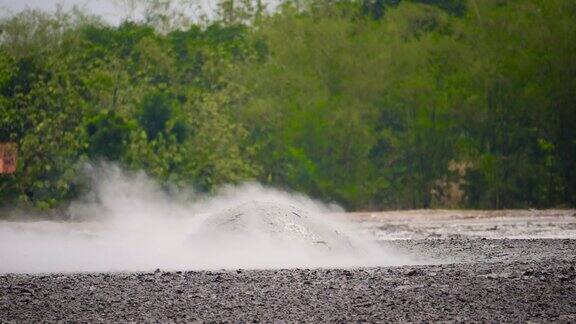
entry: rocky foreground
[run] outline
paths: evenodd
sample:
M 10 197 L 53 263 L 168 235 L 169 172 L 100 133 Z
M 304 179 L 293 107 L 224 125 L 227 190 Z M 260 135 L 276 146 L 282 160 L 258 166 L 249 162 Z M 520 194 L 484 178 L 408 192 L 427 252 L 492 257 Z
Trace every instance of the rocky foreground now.
M 417 240 L 389 242 L 385 243 L 414 256 L 420 256 L 427 265 L 357 269 L 253 270 L 185 272 L 104 273 L 30 275 L 0 275 L 0 322 L 36 322 L 40 321 L 103 322 L 147 321 L 158 322 L 220 321 L 296 321 L 300 322 L 399 321 L 503 321 L 576 322 L 576 239 L 529 239 L 525 240 L 452 238 L 440 240 Z

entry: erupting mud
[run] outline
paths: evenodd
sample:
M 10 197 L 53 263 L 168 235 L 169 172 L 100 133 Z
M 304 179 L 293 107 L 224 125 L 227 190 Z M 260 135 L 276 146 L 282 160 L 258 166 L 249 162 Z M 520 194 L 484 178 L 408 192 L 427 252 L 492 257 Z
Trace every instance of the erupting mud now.
M 97 271 L 144 271 L 158 268 L 170 270 L 257 269 L 381 266 L 411 264 L 411 260 L 368 239 L 358 237 L 355 224 L 343 218 L 339 207 L 318 202 L 301 195 L 292 194 L 252 184 L 224 188 L 218 194 L 209 196 L 183 193 L 169 194 L 143 174 L 126 174 L 115 168 L 93 171 L 94 191 L 70 206 L 67 212 L 72 221 L 22 221 L 0 222 L 0 273 L 31 273 Z

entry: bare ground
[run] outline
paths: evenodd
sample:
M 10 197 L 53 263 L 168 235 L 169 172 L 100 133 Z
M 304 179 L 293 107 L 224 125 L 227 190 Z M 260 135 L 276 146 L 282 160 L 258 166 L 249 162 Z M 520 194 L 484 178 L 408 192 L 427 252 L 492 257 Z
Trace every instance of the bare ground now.
M 422 260 L 424 265 L 353 269 L 312 269 L 190 272 L 104 273 L 30 275 L 0 275 L 0 322 L 102 322 L 149 321 L 153 322 L 224 321 L 261 321 L 336 322 L 363 321 L 379 322 L 400 321 L 447 321 L 576 322 L 576 239 L 569 234 L 573 225 L 569 214 L 550 216 L 544 220 L 518 218 L 516 224 L 506 216 L 474 218 L 468 223 L 459 217 L 460 225 L 438 224 L 443 220 L 430 217 L 419 225 L 405 225 L 418 230 L 394 240 L 382 240 L 381 244 L 394 247 Z M 542 238 L 510 239 L 504 230 L 502 237 L 488 238 L 474 229 L 490 224 L 500 226 L 505 223 L 517 232 L 530 233 L 528 222 L 544 224 L 562 234 L 561 238 Z M 364 227 L 367 231 L 380 227 L 393 233 L 392 220 L 371 219 L 372 225 Z

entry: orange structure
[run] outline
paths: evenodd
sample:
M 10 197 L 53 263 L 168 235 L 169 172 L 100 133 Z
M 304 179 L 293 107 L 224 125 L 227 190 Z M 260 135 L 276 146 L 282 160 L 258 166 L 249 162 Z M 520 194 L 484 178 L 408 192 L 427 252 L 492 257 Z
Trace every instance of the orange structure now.
M 16 172 L 17 160 L 17 145 L 14 143 L 0 143 L 0 174 L 11 174 Z

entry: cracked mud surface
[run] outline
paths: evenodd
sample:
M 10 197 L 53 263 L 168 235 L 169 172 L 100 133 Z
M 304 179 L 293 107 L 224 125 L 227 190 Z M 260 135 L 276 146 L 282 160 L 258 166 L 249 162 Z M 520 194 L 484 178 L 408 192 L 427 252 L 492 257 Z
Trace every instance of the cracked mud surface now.
M 218 321 L 296 321 L 300 322 L 397 321 L 503 321 L 576 322 L 576 239 L 532 239 L 518 240 L 457 237 L 443 240 L 406 240 L 381 242 L 436 264 L 412 266 L 348 269 L 226 271 L 123 273 L 52 274 L 46 275 L 0 275 L 0 322 L 72 321 L 76 322 L 145 321 L 161 322 Z

